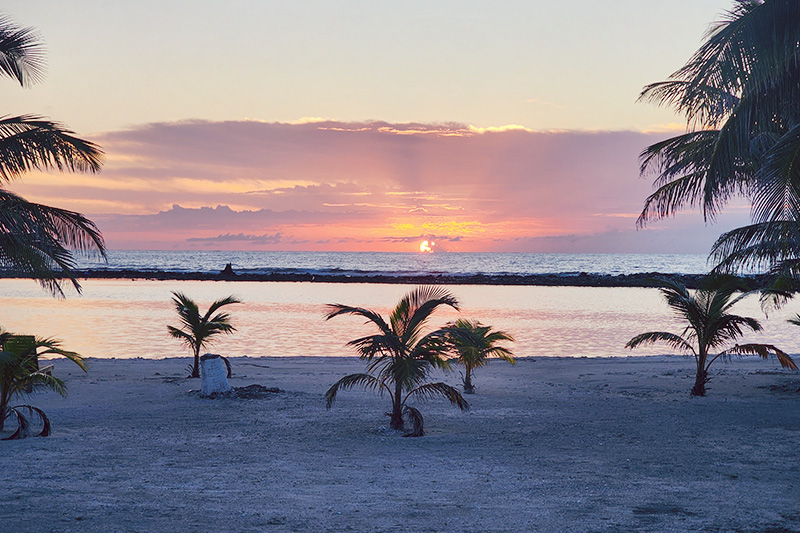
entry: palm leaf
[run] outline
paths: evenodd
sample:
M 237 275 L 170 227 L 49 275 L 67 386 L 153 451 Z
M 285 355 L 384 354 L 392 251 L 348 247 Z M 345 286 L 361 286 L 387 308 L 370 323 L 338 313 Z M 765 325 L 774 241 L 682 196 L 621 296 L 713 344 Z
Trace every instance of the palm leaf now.
M 70 280 L 78 291 L 80 286 L 74 275 L 75 261 L 74 252 L 86 254 L 96 253 L 105 258 L 105 246 L 100 232 L 92 222 L 79 213 L 29 202 L 13 193 L 0 189 L 0 266 L 10 267 L 22 274 L 32 275 L 56 295 L 63 296 L 60 281 L 62 276 Z
M 763 162 L 759 167 L 753 188 L 752 218 L 757 223 L 793 219 L 800 211 L 800 124 L 788 131 L 768 150 Z
M 216 323 L 217 322 L 226 322 L 230 317 L 225 313 L 221 313 L 212 318 L 210 317 L 222 307 L 228 305 L 242 303 L 239 299 L 231 295 L 217 300 L 213 302 L 204 316 L 202 320 Z
M 625 347 L 632 349 L 640 346 L 658 343 L 664 343 L 674 349 L 688 353 L 696 354 L 694 347 L 681 336 L 667 332 L 648 332 L 636 336 L 626 343 Z
M 402 436 L 404 437 L 420 437 L 424 436 L 424 420 L 420 411 L 412 406 L 405 406 L 404 411 L 411 425 L 411 430 L 407 433 Z
M 369 374 L 361 373 L 348 375 L 342 378 L 332 385 L 325 393 L 326 407 L 331 408 L 340 389 L 347 390 L 358 386 L 370 391 L 380 391 L 387 390 L 391 396 L 392 391 L 380 380 Z
M 17 80 L 23 87 L 38 81 L 43 77 L 45 68 L 43 49 L 40 39 L 35 29 L 19 27 L 9 18 L 5 16 L 0 16 L 0 73 Z
M 727 353 L 741 355 L 756 355 L 765 360 L 772 356 L 776 357 L 783 368 L 796 370 L 798 368 L 791 356 L 771 344 L 757 344 L 749 344 L 737 345 L 725 352 Z
M 0 181 L 9 181 L 33 170 L 51 170 L 81 172 L 96 172 L 100 170 L 103 160 L 103 153 L 99 146 L 94 143 L 76 137 L 75 133 L 60 124 L 36 115 L 0 116 Z
M 392 334 L 389 335 L 379 334 L 359 338 L 349 341 L 346 345 L 354 347 L 360 357 L 369 360 L 375 357 L 385 357 L 403 350 L 403 347 L 398 337 Z
M 438 286 L 423 286 L 415 289 L 405 296 L 392 314 L 391 321 L 394 331 L 402 337 L 407 344 L 413 344 L 418 337 L 420 332 L 436 309 L 444 305 L 449 306 L 456 310 L 459 309 L 457 299 L 445 288 Z
M 714 267 L 714 272 L 730 272 L 745 268 L 761 268 L 772 265 L 779 265 L 782 260 L 800 257 L 800 224 L 795 220 L 778 220 L 753 224 L 732 230 L 721 235 L 714 244 L 711 251 L 711 259 L 718 264 Z
M 169 332 L 172 337 L 181 340 L 189 346 L 193 346 L 194 338 L 190 334 L 178 329 L 173 326 L 167 326 Z
M 457 389 L 442 382 L 436 382 L 423 384 L 407 393 L 403 401 L 404 404 L 411 396 L 417 397 L 423 401 L 439 398 L 443 398 L 447 400 L 452 404 L 457 406 L 462 410 L 468 410 L 469 406 L 468 402 L 462 396 Z
M 85 358 L 76 352 L 63 349 L 60 341 L 52 338 L 37 338 L 35 344 L 35 350 L 38 356 L 56 355 L 67 359 L 79 366 L 84 372 L 88 371 L 87 363 Z
M 60 379 L 52 375 L 42 372 L 36 371 L 18 378 L 15 384 L 17 394 L 23 394 L 27 390 L 34 390 L 42 388 L 47 388 L 66 398 L 68 392 L 65 383 Z
M 14 440 L 27 438 L 30 434 L 31 422 L 30 417 L 34 415 L 41 421 L 42 429 L 33 437 L 48 437 L 51 433 L 51 425 L 49 419 L 44 412 L 40 409 L 30 405 L 20 405 L 9 408 L 5 418 L 14 417 L 18 427 L 10 436 L 1 440 Z M 23 409 L 28 411 L 28 416 L 21 414 Z
M 326 307 L 328 308 L 328 312 L 325 316 L 326 321 L 344 314 L 350 314 L 360 316 L 367 319 L 367 321 L 372 323 L 378 327 L 384 335 L 394 333 L 389 326 L 379 314 L 373 311 L 367 309 L 339 304 L 328 304 Z

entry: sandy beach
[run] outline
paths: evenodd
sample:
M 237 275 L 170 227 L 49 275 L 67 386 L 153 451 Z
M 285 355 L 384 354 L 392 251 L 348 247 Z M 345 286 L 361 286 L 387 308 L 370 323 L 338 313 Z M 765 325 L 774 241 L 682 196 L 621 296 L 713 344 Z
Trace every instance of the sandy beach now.
M 496 361 L 477 373 L 470 411 L 463 413 L 439 401 L 419 406 L 425 416 L 426 437 L 405 439 L 387 430 L 387 399 L 358 391 L 343 391 L 331 411 L 324 408 L 323 393 L 338 377 L 364 369 L 357 358 L 234 358 L 234 387 L 257 384 L 284 390 L 263 399 L 204 399 L 188 391 L 199 388 L 199 380 L 184 379 L 189 359 L 92 359 L 88 375 L 64 361 L 56 361 L 56 374 L 66 379 L 70 393 L 66 400 L 48 391 L 30 399 L 50 415 L 54 430 L 52 437 L 0 442 L 4 491 L 0 503 L 1 531 L 554 531 L 706 531 L 775 532 L 800 531 L 800 409 L 800 374 L 781 370 L 776 363 L 748 359 L 716 364 L 707 398 L 691 398 L 692 361 L 678 356 L 611 358 L 522 358 L 516 366 Z M 454 385 L 461 383 L 458 372 L 436 376 Z

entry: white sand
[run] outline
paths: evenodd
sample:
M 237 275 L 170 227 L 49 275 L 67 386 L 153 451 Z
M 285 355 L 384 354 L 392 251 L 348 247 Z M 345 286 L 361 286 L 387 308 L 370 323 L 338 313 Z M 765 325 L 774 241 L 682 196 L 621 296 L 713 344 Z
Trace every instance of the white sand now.
M 201 384 L 184 378 L 189 360 L 92 360 L 88 375 L 60 360 L 55 373 L 66 379 L 71 392 L 67 400 L 48 392 L 30 399 L 53 419 L 53 437 L 1 442 L 0 531 L 49 531 L 621 531 L 800 531 L 800 374 L 779 369 L 777 363 L 749 360 L 715 364 L 707 398 L 691 398 L 692 360 L 676 357 L 611 359 L 523 359 L 515 367 L 499 361 L 477 372 L 471 411 L 463 413 L 440 401 L 422 405 L 427 435 L 422 438 L 402 438 L 386 431 L 388 399 L 357 391 L 343 391 L 331 411 L 325 409 L 322 394 L 338 377 L 364 369 L 356 358 L 234 358 L 234 387 L 257 383 L 287 391 L 263 400 L 207 400 L 187 393 Z M 460 383 L 458 373 L 443 376 L 452 385 Z

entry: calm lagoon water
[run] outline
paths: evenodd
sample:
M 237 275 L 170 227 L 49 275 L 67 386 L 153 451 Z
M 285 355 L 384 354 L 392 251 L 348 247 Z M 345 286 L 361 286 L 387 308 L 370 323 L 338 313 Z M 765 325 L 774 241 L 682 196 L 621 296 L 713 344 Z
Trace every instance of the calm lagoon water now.
M 0 325 L 9 331 L 62 338 L 65 347 L 89 357 L 110 358 L 158 358 L 187 356 L 189 352 L 167 334 L 167 324 L 177 325 L 169 291 L 182 291 L 206 308 L 213 300 L 233 293 L 245 303 L 229 307 L 237 332 L 218 341 L 211 350 L 229 356 L 353 356 L 345 342 L 372 331 L 357 317 L 342 316 L 326 322 L 323 318 L 326 303 L 341 303 L 371 308 L 385 315 L 413 285 L 243 282 L 86 280 L 82 296 L 71 294 L 65 300 L 55 300 L 30 280 L 1 279 L 0 284 Z M 656 289 L 464 285 L 447 287 L 461 300 L 461 316 L 475 318 L 515 335 L 514 351 L 517 356 L 586 357 L 669 354 L 668 348 L 659 347 L 629 351 L 623 345 L 636 334 L 652 330 L 681 332 Z M 800 309 L 800 302 L 794 302 L 765 320 L 756 298 L 742 303 L 737 311 L 761 319 L 766 332 L 747 338 L 772 343 L 793 354 L 800 353 L 800 330 L 784 321 Z M 437 326 L 459 315 L 447 309 L 435 315 L 431 325 Z

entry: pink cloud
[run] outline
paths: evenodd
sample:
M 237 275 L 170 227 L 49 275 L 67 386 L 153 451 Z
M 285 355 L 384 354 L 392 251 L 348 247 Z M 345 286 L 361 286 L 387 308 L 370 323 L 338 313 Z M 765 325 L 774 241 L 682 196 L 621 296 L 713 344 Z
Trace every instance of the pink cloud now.
M 668 134 L 625 132 L 534 132 L 516 127 L 480 129 L 458 124 L 413 124 L 317 122 L 294 124 L 247 121 L 229 122 L 189 121 L 151 124 L 136 129 L 108 133 L 96 139 L 108 153 L 108 164 L 98 177 L 62 176 L 28 180 L 16 189 L 25 196 L 80 210 L 94 217 L 112 247 L 162 248 L 227 247 L 270 249 L 360 249 L 407 250 L 431 235 L 454 250 L 567 251 L 642 251 L 660 247 L 666 251 L 705 251 L 723 227 L 706 229 L 696 215 L 655 223 L 647 231 L 635 232 L 634 220 L 651 188 L 649 180 L 638 178 L 638 155 L 643 148 Z M 745 209 L 723 223 L 746 223 Z

